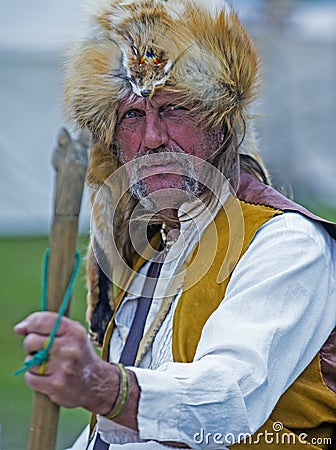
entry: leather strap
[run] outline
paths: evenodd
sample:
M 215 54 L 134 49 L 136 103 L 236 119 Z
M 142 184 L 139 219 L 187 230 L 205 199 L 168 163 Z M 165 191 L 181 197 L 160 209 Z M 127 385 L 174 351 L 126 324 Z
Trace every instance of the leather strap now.
M 107 443 L 103 441 L 102 440 L 98 431 L 97 433 L 94 445 L 92 450 L 108 450 L 110 444 Z
M 143 335 L 145 324 L 152 300 L 154 292 L 163 263 L 162 252 L 158 261 L 153 261 L 149 268 L 142 291 L 141 297 L 138 299 L 136 312 L 125 344 L 119 362 L 126 366 L 130 366 L 134 364 L 140 341 Z

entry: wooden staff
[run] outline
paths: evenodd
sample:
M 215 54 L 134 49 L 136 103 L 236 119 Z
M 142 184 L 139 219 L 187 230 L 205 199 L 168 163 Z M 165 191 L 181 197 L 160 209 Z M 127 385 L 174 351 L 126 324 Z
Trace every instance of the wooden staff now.
M 89 141 L 87 133 L 82 132 L 77 140 L 72 139 L 67 130 L 63 128 L 58 134 L 56 147 L 53 153 L 53 163 L 56 173 L 56 179 L 53 222 L 50 234 L 50 247 L 47 294 L 47 310 L 58 312 L 74 268 L 78 229 L 78 221 L 88 160 L 87 152 Z M 30 429 L 27 450 L 55 450 L 59 415 L 59 406 L 54 403 L 44 394 L 34 392 L 33 399 Z

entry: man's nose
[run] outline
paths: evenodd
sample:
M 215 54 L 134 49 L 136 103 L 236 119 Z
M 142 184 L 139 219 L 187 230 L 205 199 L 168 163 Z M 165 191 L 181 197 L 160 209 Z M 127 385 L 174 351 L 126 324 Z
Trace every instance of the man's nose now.
M 161 118 L 159 114 L 156 114 L 151 112 L 146 115 L 146 123 L 145 132 L 143 140 L 143 143 L 146 148 L 155 149 L 159 147 L 168 143 L 168 136 L 166 124 L 164 122 Z

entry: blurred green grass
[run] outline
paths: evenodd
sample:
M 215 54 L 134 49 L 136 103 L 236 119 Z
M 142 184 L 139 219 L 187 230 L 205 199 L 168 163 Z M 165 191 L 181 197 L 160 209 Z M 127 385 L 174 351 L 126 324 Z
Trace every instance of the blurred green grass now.
M 336 204 L 335 207 L 334 207 L 330 205 L 325 205 L 321 203 L 315 203 L 311 204 L 308 200 L 304 199 L 301 199 L 301 200 L 297 202 L 301 204 L 315 214 L 323 218 L 332 222 L 336 223 Z
M 40 309 L 42 256 L 48 245 L 48 237 L 29 237 L 9 238 L 1 237 L 0 242 L 0 298 L 1 302 L 0 333 L 0 419 L 2 434 L 2 440 L 0 447 L 4 450 L 26 450 L 30 418 L 32 398 L 32 391 L 25 385 L 23 375 L 13 377 L 13 372 L 21 367 L 25 356 L 22 347 L 22 338 L 14 334 L 12 330 L 13 326 L 28 314 Z M 70 445 L 88 422 L 90 416 L 86 411 L 79 409 L 66 410 L 61 408 L 57 446 L 57 450 L 62 450 Z M 85 288 L 85 275 L 84 260 L 88 241 L 88 237 L 80 237 L 78 247 L 82 255 L 82 267 L 76 282 L 71 307 L 71 317 L 85 324 L 86 295 Z

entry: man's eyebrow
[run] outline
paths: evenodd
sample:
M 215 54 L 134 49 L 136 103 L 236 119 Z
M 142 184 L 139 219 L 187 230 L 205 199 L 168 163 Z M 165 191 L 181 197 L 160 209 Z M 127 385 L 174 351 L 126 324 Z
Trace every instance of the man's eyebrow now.
M 141 109 L 141 103 L 142 105 L 141 99 L 137 98 L 131 98 L 127 100 L 120 101 L 118 106 L 117 109 L 118 114 L 120 112 L 118 111 L 123 111 L 131 109 L 137 109 L 137 108 Z
M 188 106 L 185 104 L 179 101 L 174 102 L 174 101 L 167 103 L 160 106 L 159 109 L 160 110 L 166 109 L 167 108 L 176 107 L 180 107 L 186 109 L 188 109 Z

